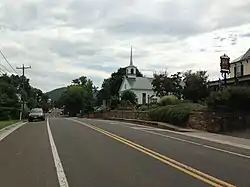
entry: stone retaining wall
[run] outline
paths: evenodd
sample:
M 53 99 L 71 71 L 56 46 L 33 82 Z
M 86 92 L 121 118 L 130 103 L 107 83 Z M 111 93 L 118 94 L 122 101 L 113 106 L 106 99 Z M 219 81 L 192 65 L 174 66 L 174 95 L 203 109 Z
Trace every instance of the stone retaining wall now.
M 219 111 L 206 111 L 202 112 L 198 112 L 191 114 L 189 118 L 188 125 L 190 128 L 208 131 L 211 132 L 223 132 L 243 129 L 250 128 L 250 118 L 249 114 L 237 113 L 238 112 L 232 113 L 225 112 Z
M 88 117 L 97 118 L 121 118 L 132 119 L 145 120 L 149 120 L 148 115 L 148 113 L 143 111 L 124 110 L 113 110 L 109 111 L 101 113 L 89 114 Z
M 238 113 L 229 113 L 214 111 L 206 111 L 204 112 L 196 112 L 191 114 L 187 123 L 187 127 L 195 129 L 207 131 L 211 132 L 215 132 L 230 131 L 239 129 L 250 128 L 250 115 L 246 114 Z M 146 120 L 150 120 L 148 116 L 148 113 L 144 111 L 122 110 L 114 110 L 105 112 L 102 113 L 90 114 L 89 117 L 96 118 L 122 118 L 129 119 Z

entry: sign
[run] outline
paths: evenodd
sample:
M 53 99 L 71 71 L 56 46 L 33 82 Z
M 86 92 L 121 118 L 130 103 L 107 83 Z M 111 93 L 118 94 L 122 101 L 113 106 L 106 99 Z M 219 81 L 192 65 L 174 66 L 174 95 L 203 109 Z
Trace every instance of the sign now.
M 221 72 L 229 73 L 230 69 L 230 58 L 225 54 L 221 56 L 220 59 L 221 60 L 220 64 Z

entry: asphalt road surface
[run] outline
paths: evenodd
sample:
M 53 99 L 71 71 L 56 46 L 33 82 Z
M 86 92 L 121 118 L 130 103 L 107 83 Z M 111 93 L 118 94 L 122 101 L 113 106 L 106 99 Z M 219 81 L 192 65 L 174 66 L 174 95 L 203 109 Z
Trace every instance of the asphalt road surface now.
M 241 149 L 197 139 L 191 139 L 185 136 L 128 123 L 110 121 L 56 117 L 52 113 L 47 121 L 27 123 L 12 133 L 0 142 L 0 187 L 7 187 L 112 187 L 176 187 L 231 186 L 250 187 L 250 150 Z

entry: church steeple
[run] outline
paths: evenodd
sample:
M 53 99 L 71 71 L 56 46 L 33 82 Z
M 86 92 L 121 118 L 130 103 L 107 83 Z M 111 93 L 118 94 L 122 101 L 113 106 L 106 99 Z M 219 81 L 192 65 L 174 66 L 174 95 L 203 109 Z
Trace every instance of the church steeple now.
M 133 64 L 133 56 L 132 51 L 132 47 L 131 45 L 130 58 L 130 65 L 126 67 L 126 73 L 127 77 L 131 78 L 135 78 L 136 76 L 136 68 Z
M 132 45 L 131 47 L 130 60 L 130 66 L 133 66 L 133 62 L 132 49 Z

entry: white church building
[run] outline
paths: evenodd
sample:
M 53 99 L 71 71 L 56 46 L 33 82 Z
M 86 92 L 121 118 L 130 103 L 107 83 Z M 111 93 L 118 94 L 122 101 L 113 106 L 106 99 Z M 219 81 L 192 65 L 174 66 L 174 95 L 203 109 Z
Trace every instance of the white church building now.
M 140 104 L 145 104 L 153 102 L 157 102 L 159 99 L 156 95 L 153 90 L 152 84 L 153 78 L 143 77 L 137 77 L 136 73 L 137 67 L 133 65 L 132 48 L 131 46 L 130 62 L 129 66 L 126 67 L 126 74 L 123 78 L 119 91 L 119 93 L 120 97 L 123 91 L 129 90 L 135 93 L 137 97 L 137 103 Z

